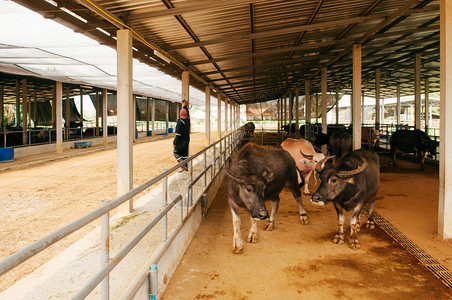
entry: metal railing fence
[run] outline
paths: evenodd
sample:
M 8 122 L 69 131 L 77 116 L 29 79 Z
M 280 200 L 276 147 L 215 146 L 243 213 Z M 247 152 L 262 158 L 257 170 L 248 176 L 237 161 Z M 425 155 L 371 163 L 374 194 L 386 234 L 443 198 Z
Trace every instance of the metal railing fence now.
M 160 244 L 151 257 L 149 261 L 154 264 L 163 254 L 169 243 L 176 235 L 189 215 L 193 212 L 196 205 L 204 198 L 208 187 L 228 158 L 240 144 L 244 134 L 243 126 L 203 149 L 186 160 L 164 171 L 159 175 L 149 180 L 111 201 L 104 200 L 101 207 L 61 228 L 20 250 L 0 261 L 0 276 L 6 273 L 55 243 L 101 217 L 101 260 L 102 268 L 74 297 L 74 299 L 82 299 L 88 296 L 102 281 L 101 288 L 102 299 L 109 299 L 109 274 L 119 263 L 157 223 L 162 222 L 162 238 Z M 155 185 L 162 181 L 162 211 L 156 216 L 126 245 L 120 249 L 114 257 L 109 258 L 109 213 L 117 207 Z M 185 191 L 185 198 L 180 194 L 168 202 L 168 177 L 187 162 L 189 166 L 189 179 Z M 132 281 L 122 298 L 127 299 L 132 298 L 147 278 L 150 265 L 145 267 Z M 166 220 L 168 212 L 179 203 L 179 223 L 167 236 L 167 224 Z M 202 170 L 195 177 L 193 164 L 195 160 L 201 161 Z M 202 192 L 194 195 L 193 190 L 194 186 L 201 182 L 203 186 Z M 209 163 L 207 157 L 211 155 Z

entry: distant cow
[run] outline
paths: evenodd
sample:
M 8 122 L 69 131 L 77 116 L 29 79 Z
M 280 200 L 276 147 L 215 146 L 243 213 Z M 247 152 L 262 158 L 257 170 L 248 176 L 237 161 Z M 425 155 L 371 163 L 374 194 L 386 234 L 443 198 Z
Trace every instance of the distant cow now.
M 232 161 L 228 170 L 226 170 L 227 182 L 228 200 L 232 214 L 234 231 L 233 240 L 233 252 L 240 253 L 243 249 L 243 240 L 241 239 L 240 228 L 241 223 L 239 212 L 239 207 L 246 209 L 250 213 L 251 219 L 251 226 L 249 234 L 246 241 L 250 243 L 256 243 L 258 239 L 257 224 L 256 220 L 265 220 L 271 217 L 263 230 L 274 230 L 275 218 L 279 204 L 279 194 L 284 187 L 290 189 L 298 204 L 301 223 L 308 224 L 308 218 L 302 204 L 301 194 L 298 184 L 297 171 L 294 159 L 284 149 L 278 149 L 268 146 L 262 146 L 251 143 L 248 143 L 238 152 Z M 272 209 L 270 217 L 264 203 L 265 200 L 270 200 L 272 204 Z
M 343 125 L 339 124 L 331 124 L 327 125 L 327 132 L 326 134 L 321 132 L 319 132 L 313 142 L 313 147 L 318 148 L 325 144 L 328 144 L 329 140 L 331 136 L 334 132 L 345 132 L 347 128 Z
M 334 156 L 338 159 L 343 157 L 344 156 L 348 153 L 352 151 L 352 138 L 347 132 L 341 131 L 337 131 L 332 134 L 329 139 L 328 144 L 328 149 L 329 155 Z
M 361 129 L 361 143 L 370 146 L 370 148 L 375 147 L 376 143 L 380 138 L 380 134 L 378 130 L 375 128 L 362 126 Z M 351 124 L 347 129 L 347 133 L 349 133 L 352 137 L 353 135 L 353 124 Z
M 310 177 L 314 170 L 317 163 L 325 157 L 323 153 L 317 153 L 311 143 L 304 139 L 295 139 L 289 138 L 281 143 L 281 147 L 288 152 L 294 159 L 298 169 L 299 173 L 299 177 L 298 182 L 302 184 L 303 178 L 300 177 L 303 176 L 305 181 L 304 190 L 304 194 L 310 194 L 308 186 Z
M 369 216 L 367 222 L 366 227 L 370 229 L 375 229 L 375 224 L 373 218 L 373 211 L 375 199 L 379 186 L 380 178 L 380 171 L 379 158 L 377 154 L 368 151 L 360 150 L 355 150 L 346 155 L 331 165 L 320 169 L 324 162 L 320 162 L 317 166 L 316 171 L 320 172 L 320 185 L 311 200 L 314 204 L 323 205 L 329 202 L 333 202 L 337 213 L 338 221 L 338 230 L 332 242 L 340 245 L 344 243 L 344 227 L 345 216 L 343 210 L 349 211 L 353 210 L 350 222 L 351 229 L 350 233 L 349 244 L 349 248 L 360 248 L 357 235 L 360 229 L 360 222 L 359 218 L 364 204 L 368 203 L 369 207 Z
M 420 162 L 421 168 L 423 170 L 425 169 L 425 165 L 424 161 L 427 150 L 432 156 L 436 154 L 436 150 L 438 143 L 430 138 L 424 131 L 418 130 L 398 130 L 391 135 L 390 140 L 390 154 L 392 158 L 394 166 L 396 166 L 396 156 L 397 152 L 401 151 L 407 153 L 417 153 L 418 158 Z
M 250 137 L 254 135 L 255 125 L 253 122 L 249 122 L 244 125 L 245 135 L 246 137 Z
M 302 125 L 301 125 L 299 129 L 299 133 L 302 138 L 306 138 L 306 133 L 305 131 L 307 130 L 307 126 L 308 125 L 304 124 Z
M 288 133 L 293 133 L 297 132 L 296 131 L 296 123 L 291 123 L 290 126 L 290 132 L 289 131 L 289 124 L 284 125 L 282 126 L 282 130 Z
M 380 138 L 379 132 L 376 128 L 370 127 L 362 127 L 361 130 L 361 140 L 362 144 L 366 144 L 370 146 L 371 148 L 375 147 L 376 143 Z

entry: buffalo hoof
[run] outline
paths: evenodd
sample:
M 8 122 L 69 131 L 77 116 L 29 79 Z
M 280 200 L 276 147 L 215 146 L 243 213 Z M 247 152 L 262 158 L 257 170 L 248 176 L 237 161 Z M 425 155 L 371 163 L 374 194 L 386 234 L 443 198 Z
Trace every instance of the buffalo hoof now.
M 274 221 L 270 221 L 262 228 L 267 231 L 271 231 L 275 228 Z
M 344 234 L 336 234 L 333 240 L 333 243 L 336 244 L 344 244 Z
M 301 224 L 306 225 L 309 223 L 308 216 L 305 214 L 301 214 L 300 216 L 300 220 Z
M 233 253 L 237 254 L 242 253 L 243 249 L 243 240 L 241 239 L 239 240 L 233 240 Z
M 358 241 L 358 239 L 350 239 L 349 244 L 349 248 L 354 249 L 360 249 L 361 247 Z
M 249 243 L 257 243 L 258 241 L 258 234 L 256 233 L 252 233 L 254 234 L 251 234 L 247 237 L 246 242 Z
M 366 228 L 369 229 L 375 229 L 375 222 L 372 220 L 368 220 L 366 224 Z

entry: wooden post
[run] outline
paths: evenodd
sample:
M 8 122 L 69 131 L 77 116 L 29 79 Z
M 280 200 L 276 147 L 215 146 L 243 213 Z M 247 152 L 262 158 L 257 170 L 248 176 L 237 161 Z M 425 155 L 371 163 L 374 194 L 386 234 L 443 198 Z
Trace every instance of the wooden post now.
M 66 139 L 64 140 L 68 141 L 70 138 L 70 114 L 70 89 L 69 85 L 66 85 L 65 88 L 65 100 L 66 98 L 65 107 L 65 131 Z M 96 110 L 96 117 L 97 115 L 97 108 Z
M 22 107 L 22 124 L 23 130 L 22 141 L 23 145 L 29 144 L 28 143 L 28 134 L 27 136 L 28 128 L 28 118 L 27 120 L 28 112 L 28 92 L 27 79 L 22 79 Z
M 421 96 L 420 82 L 421 62 L 421 57 L 420 53 L 416 53 L 415 56 L 415 85 L 414 89 L 415 93 L 415 129 L 420 129 L 421 127 L 421 115 L 420 113 L 421 107 L 420 94 Z
M 210 146 L 211 136 L 211 125 L 210 121 L 211 117 L 211 94 L 211 90 L 209 86 L 206 86 L 205 89 L 205 128 L 206 142 L 206 146 Z
M 280 97 L 277 101 L 277 126 L 278 134 L 280 133 L 281 127 L 281 113 L 280 108 L 281 106 L 280 101 L 281 103 L 281 99 Z
M 400 84 L 397 84 L 397 110 L 396 108 L 397 113 L 397 117 L 396 124 L 399 125 L 400 125 L 401 108 L 400 91 Z
M 225 125 L 224 127 L 225 137 L 228 133 L 228 99 L 226 98 L 224 99 L 225 113 L 225 123 L 224 121 Z
M 218 139 L 221 139 L 222 135 L 221 128 L 221 94 L 218 93 L 217 96 L 217 127 Z
M 189 73 L 188 71 L 183 71 L 182 74 L 182 100 L 187 100 L 185 101 L 189 102 L 189 82 L 190 78 Z
M 168 135 L 168 130 L 169 124 L 168 126 L 169 120 L 169 101 L 166 101 L 166 116 L 165 114 L 166 122 L 166 132 Z
M 440 0 L 440 109 L 441 113 L 440 124 L 440 149 L 439 188 L 438 223 L 438 232 L 443 239 L 452 239 L 452 145 L 452 117 L 448 118 L 452 113 L 452 55 L 449 54 L 452 53 L 452 1 Z
M 4 86 L 2 85 L 0 85 L 0 130 L 2 130 L 3 134 L 5 134 L 4 117 Z M 3 136 L 0 137 L 1 138 L 3 139 Z M 4 146 L 6 146 L 5 144 Z
M 306 139 L 310 139 L 310 134 L 308 138 L 308 127 L 311 124 L 311 107 L 310 88 L 310 82 L 308 78 L 305 82 L 305 123 L 307 126 L 305 126 L 305 137 Z
M 293 115 L 293 96 L 292 92 L 289 92 L 288 97 L 289 115 L 288 113 L 289 118 L 288 127 L 289 128 L 288 133 L 289 137 L 291 134 L 292 123 Z
M 80 109 L 81 123 L 80 132 L 81 140 L 83 137 L 84 123 L 83 104 L 83 90 L 84 89 L 80 88 Z
M 228 99 L 229 103 L 229 107 L 228 105 L 229 109 L 229 129 L 231 133 L 233 130 L 233 117 L 232 112 L 233 102 L 229 100 Z
M 339 85 L 337 84 L 335 84 L 335 92 L 336 108 L 336 124 L 339 124 Z
M 381 121 L 380 118 L 380 69 L 376 69 L 375 80 L 375 125 L 376 129 L 379 129 Z
M 119 197 L 132 189 L 133 177 L 133 143 L 134 129 L 132 125 L 133 119 L 133 103 L 132 80 L 133 73 L 132 68 L 132 31 L 124 29 L 117 31 L 117 112 L 118 127 L 117 140 L 117 196 Z M 121 213 L 129 213 L 133 211 L 133 200 L 131 199 L 127 205 L 122 205 L 118 208 Z
M 16 110 L 15 127 L 19 127 L 20 125 L 20 89 L 20 83 L 18 79 L 15 80 L 16 84 Z
M 103 145 L 106 146 L 108 145 L 108 133 L 107 114 L 107 91 L 108 90 L 104 89 L 102 91 L 102 118 L 103 138 Z
M 322 133 L 326 134 L 327 132 L 327 96 L 328 98 L 327 91 L 327 69 L 326 67 L 322 67 L 321 72 L 321 94 L 322 92 L 321 99 L 321 103 L 322 123 Z
M 318 91 L 315 95 L 316 102 L 315 105 L 316 105 L 315 108 L 315 114 L 316 124 L 320 123 L 319 122 L 318 120 L 319 116 L 319 98 Z
M 352 104 L 353 110 L 352 116 L 353 132 L 353 150 L 361 148 L 361 100 L 361 65 L 361 44 L 353 44 L 353 82 L 352 86 L 353 94 Z
M 63 152 L 63 145 L 62 128 L 63 110 L 62 103 L 63 91 L 63 87 L 62 82 L 56 82 L 55 93 L 55 115 L 56 137 L 56 150 L 57 154 L 62 154 Z
M 284 96 L 284 105 L 283 112 L 284 120 L 283 125 L 284 127 L 287 123 L 287 101 L 288 97 Z
M 296 137 L 299 133 L 299 98 L 299 89 L 300 88 L 296 87 L 295 92 L 295 135 Z
M 150 126 L 149 125 L 150 119 L 149 102 L 150 101 L 149 97 L 146 97 L 146 135 L 148 134 Z
M 155 136 L 155 100 L 156 99 L 152 98 L 151 116 L 151 122 L 152 124 L 151 123 L 152 136 Z
M 95 136 L 99 136 L 99 110 L 100 110 L 99 91 L 96 91 L 95 104 L 95 117 L 96 117 L 95 121 L 96 127 L 95 132 Z
M 429 88 L 429 78 L 425 78 L 425 131 L 428 135 L 430 120 L 430 113 Z
M 38 99 L 37 98 L 37 91 L 35 87 L 34 94 L 33 108 L 33 112 L 34 128 L 38 127 L 37 126 L 37 103 Z

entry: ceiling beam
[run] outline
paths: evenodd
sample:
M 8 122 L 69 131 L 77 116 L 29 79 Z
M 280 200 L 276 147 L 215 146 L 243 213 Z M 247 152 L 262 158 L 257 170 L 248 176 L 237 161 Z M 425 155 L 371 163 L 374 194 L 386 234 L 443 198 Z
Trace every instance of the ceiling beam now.
M 133 22 L 142 21 L 147 21 L 151 19 L 173 16 L 179 15 L 192 12 L 209 11 L 215 10 L 216 11 L 223 8 L 229 8 L 238 6 L 242 5 L 245 7 L 250 4 L 250 0 L 230 0 L 226 1 L 210 0 L 199 0 L 195 2 L 191 1 L 181 2 L 176 5 L 178 6 L 168 9 L 160 9 L 155 11 L 140 13 L 131 13 L 129 17 L 129 21 Z M 255 4 L 260 3 L 265 3 L 267 0 L 253 0 L 252 2 Z
M 384 20 L 392 15 L 391 13 L 380 13 L 366 16 L 354 17 L 345 19 L 326 22 L 288 27 L 277 29 L 257 32 L 255 33 L 245 33 L 225 34 L 218 38 L 206 39 L 199 42 L 180 44 L 165 49 L 168 51 L 204 46 L 221 43 L 236 42 L 243 40 L 248 40 L 252 39 L 270 37 L 280 35 L 298 33 L 304 31 L 309 31 L 321 29 L 334 28 L 349 25 L 355 23 L 362 23 L 373 20 L 384 19 Z M 439 13 L 439 6 L 430 7 L 430 6 L 422 9 L 412 9 L 404 12 L 400 15 L 408 15 L 436 11 Z

